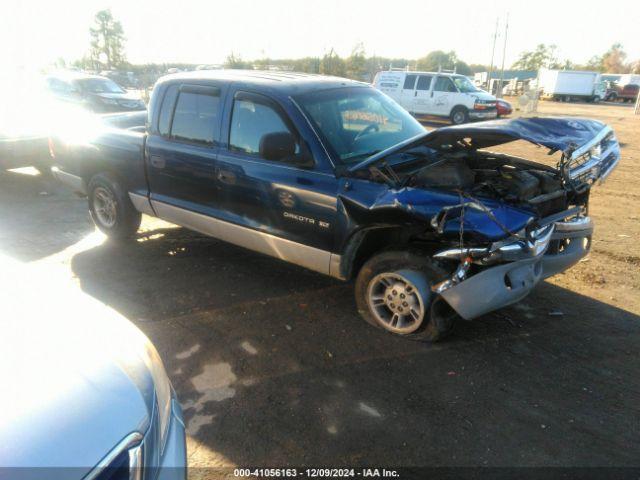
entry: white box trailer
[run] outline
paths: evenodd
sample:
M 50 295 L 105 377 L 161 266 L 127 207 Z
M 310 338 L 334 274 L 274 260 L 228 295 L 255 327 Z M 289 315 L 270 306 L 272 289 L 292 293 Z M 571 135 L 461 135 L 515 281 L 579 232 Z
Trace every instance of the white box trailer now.
M 599 101 L 604 99 L 606 88 L 600 77 L 600 73 L 596 72 L 584 71 L 552 70 L 540 69 L 538 76 L 538 87 L 541 92 L 542 97 L 562 101 L 580 100 L 593 101 Z

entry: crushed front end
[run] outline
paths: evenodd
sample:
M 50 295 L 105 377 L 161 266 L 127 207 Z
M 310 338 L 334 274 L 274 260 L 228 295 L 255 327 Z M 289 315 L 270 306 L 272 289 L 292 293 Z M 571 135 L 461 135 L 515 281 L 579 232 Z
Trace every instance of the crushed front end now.
M 485 248 L 456 248 L 443 250 L 435 254 L 435 258 L 443 260 L 460 261 L 459 265 L 451 278 L 433 286 L 433 291 L 441 295 L 461 317 L 468 320 L 521 300 L 542 280 L 565 270 L 575 264 L 589 252 L 593 227 L 591 218 L 574 209 L 555 216 L 542 222 L 535 228 L 507 240 L 496 242 Z M 568 217 L 558 218 L 566 213 Z
M 557 177 L 563 188 L 539 195 L 541 202 L 534 198 L 528 201 L 541 207 L 537 213 L 553 211 L 546 217 L 535 219 L 518 233 L 506 232 L 506 238 L 483 247 L 466 247 L 461 243 L 460 247 L 441 250 L 433 258 L 460 262 L 452 277 L 432 287 L 433 291 L 441 295 L 463 319 L 472 319 L 522 299 L 542 280 L 568 269 L 589 253 L 594 228 L 593 221 L 588 215 L 588 204 L 590 189 L 596 182 L 601 183 L 613 171 L 620 159 L 620 147 L 610 127 L 604 126 L 593 138 L 579 146 L 572 144 L 564 150 L 557 168 Z M 434 217 L 433 226 L 443 229 L 443 223 L 440 217 Z M 564 204 L 565 210 L 554 212 L 559 202 L 553 201 L 554 197 Z M 468 209 L 477 207 L 472 201 L 466 203 Z M 462 221 L 457 226 L 462 229 Z
M 379 154 L 353 169 L 366 167 L 392 187 L 379 201 L 380 206 L 404 210 L 414 216 L 428 219 L 430 227 L 418 238 L 450 275 L 431 285 L 431 292 L 440 296 L 464 319 L 472 319 L 522 299 L 542 280 L 569 268 L 589 253 L 594 225 L 588 213 L 590 188 L 608 176 L 620 160 L 620 147 L 611 128 L 593 120 L 566 118 L 520 118 L 465 126 L 447 127 L 430 132 L 425 136 Z M 488 151 L 488 147 L 515 141 L 522 140 L 547 148 L 550 154 L 560 153 L 560 159 L 554 167 L 510 155 Z

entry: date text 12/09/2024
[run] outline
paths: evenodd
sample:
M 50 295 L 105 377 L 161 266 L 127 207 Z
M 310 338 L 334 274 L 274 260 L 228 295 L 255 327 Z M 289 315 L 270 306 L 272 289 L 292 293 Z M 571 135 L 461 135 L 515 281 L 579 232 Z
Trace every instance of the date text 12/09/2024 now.
M 255 477 L 262 478 L 266 477 L 279 478 L 295 478 L 299 477 L 316 478 L 400 478 L 399 472 L 393 469 L 377 468 L 362 468 L 358 469 L 350 468 L 307 468 L 303 469 L 291 468 L 238 468 L 234 470 L 234 477 Z

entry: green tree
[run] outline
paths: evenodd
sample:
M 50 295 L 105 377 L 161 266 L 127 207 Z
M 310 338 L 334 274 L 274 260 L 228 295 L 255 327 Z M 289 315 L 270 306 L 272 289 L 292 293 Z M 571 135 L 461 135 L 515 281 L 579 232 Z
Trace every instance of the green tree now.
M 319 73 L 326 75 L 331 75 L 343 77 L 346 75 L 346 70 L 345 61 L 337 55 L 333 48 L 327 53 L 323 56 L 320 62 L 319 69 Z
M 561 68 L 562 65 L 559 63 L 556 52 L 558 46 L 552 45 L 538 44 L 534 51 L 526 51 L 521 53 L 517 61 L 512 66 L 513 69 L 524 70 L 538 70 L 541 68 Z
M 436 50 L 429 53 L 424 57 L 417 60 L 416 65 L 416 69 L 422 71 L 438 71 L 439 69 L 446 70 L 454 70 L 458 73 L 464 75 L 471 75 L 473 71 L 468 64 L 458 58 L 456 52 L 454 51 L 445 52 L 440 50 Z
M 470 64 L 469 67 L 472 73 L 484 72 L 488 72 L 489 70 L 489 66 L 482 64 Z
M 225 68 L 236 69 L 253 69 L 252 63 L 242 60 L 241 56 L 235 55 L 232 51 L 226 58 L 224 65 Z
M 604 71 L 603 60 L 603 56 L 599 55 L 593 55 L 589 60 L 585 66 L 587 70 L 589 70 L 600 71 L 600 72 Z
M 437 51 L 432 51 L 425 56 L 417 60 L 416 67 L 418 71 L 437 71 L 439 68 L 447 70 L 452 70 L 458 61 L 457 54 L 453 51 L 445 52 L 441 50 L 435 50 Z
M 368 73 L 366 56 L 364 46 L 362 43 L 358 43 L 353 49 L 350 56 L 345 60 L 346 76 L 349 78 L 357 80 L 363 80 Z
M 103 66 L 107 69 L 117 68 L 125 64 L 124 43 L 125 40 L 124 33 L 121 23 L 113 18 L 111 11 L 108 9 L 97 12 L 94 18 L 94 26 L 90 28 L 91 43 L 90 56 L 91 61 L 94 65 L 94 68 Z
M 628 67 L 625 63 L 627 55 L 620 43 L 615 43 L 602 57 L 602 71 L 609 73 L 625 73 L 628 71 Z

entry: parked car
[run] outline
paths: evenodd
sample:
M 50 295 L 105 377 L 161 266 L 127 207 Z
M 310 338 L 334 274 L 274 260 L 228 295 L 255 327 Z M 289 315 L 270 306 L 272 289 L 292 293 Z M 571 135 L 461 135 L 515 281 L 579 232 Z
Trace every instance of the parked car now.
M 609 101 L 635 102 L 638 96 L 640 90 L 640 86 L 635 84 L 631 84 L 621 85 L 617 83 L 613 82 L 608 82 L 608 87 L 606 93 L 606 100 Z
M 378 89 L 393 99 L 408 111 L 416 116 L 428 115 L 446 117 L 454 124 L 466 123 L 470 120 L 483 120 L 496 118 L 496 97 L 476 87 L 466 76 L 446 73 L 397 71 L 384 71 L 376 74 L 373 85 Z
M 0 468 L 3 477 L 18 480 L 39 478 L 73 480 L 89 479 L 184 480 L 186 476 L 186 446 L 182 412 L 157 351 L 144 334 L 119 314 L 87 295 L 54 282 L 49 272 L 45 275 L 29 267 L 11 265 L 7 260 L 0 258 L 0 265 L 9 282 L 4 282 L 0 307 L 0 349 L 3 358 L 0 367 L 3 384 L 0 403 Z M 33 301 L 35 291 L 39 301 Z
M 158 81 L 152 94 L 146 131 L 111 129 L 76 147 L 54 143 L 56 172 L 78 191 L 87 193 L 90 212 L 97 226 L 110 237 L 133 237 L 144 213 L 343 280 L 356 279 L 355 292 L 358 309 L 366 321 L 393 333 L 433 342 L 449 333 L 456 315 L 468 320 L 522 299 L 543 279 L 566 269 L 588 253 L 593 226 L 587 210 L 590 185 L 608 176 L 621 157 L 618 143 L 611 129 L 597 121 L 569 118 L 523 118 L 441 128 L 428 132 L 398 104 L 369 85 L 343 79 L 291 73 L 214 71 L 172 75 Z M 563 153 L 558 169 L 485 149 L 516 140 L 524 140 Z
M 30 85 L 13 83 L 9 86 L 0 86 L 3 92 L 2 105 L 2 113 L 0 117 L 0 170 L 5 170 L 33 166 L 44 174 L 48 173 L 50 166 L 50 160 L 48 150 L 48 139 L 50 131 L 51 113 L 55 110 L 40 84 L 34 82 Z
M 93 112 L 103 113 L 128 111 L 145 110 L 146 106 L 143 100 L 137 95 L 128 92 L 112 80 L 105 77 L 74 72 L 66 72 L 56 75 L 49 75 L 45 80 L 50 91 L 56 98 L 70 103 L 79 105 Z
M 502 99 L 497 99 L 496 104 L 497 116 L 500 117 L 511 115 L 513 111 L 512 107 L 510 103 Z
M 599 102 L 605 98 L 606 90 L 605 82 L 601 81 L 601 76 L 599 72 L 580 71 L 558 70 L 541 69 L 538 76 L 538 81 L 537 85 L 540 90 L 542 98 L 546 98 L 558 101 L 572 101 L 581 100 L 591 102 Z

